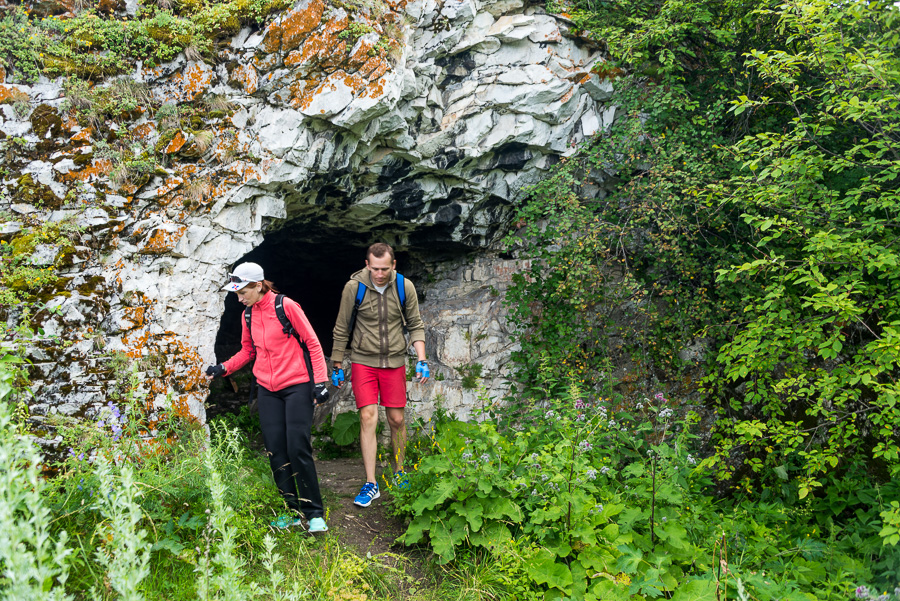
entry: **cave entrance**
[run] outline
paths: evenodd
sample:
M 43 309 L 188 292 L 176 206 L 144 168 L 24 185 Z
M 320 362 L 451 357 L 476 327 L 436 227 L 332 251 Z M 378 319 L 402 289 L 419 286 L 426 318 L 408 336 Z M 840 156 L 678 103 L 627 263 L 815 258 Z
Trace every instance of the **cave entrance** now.
M 333 342 L 332 333 L 338 311 L 342 288 L 352 273 L 364 267 L 365 251 L 371 242 L 368 236 L 346 232 L 335 233 L 325 239 L 319 235 L 313 243 L 301 228 L 288 226 L 266 237 L 262 244 L 237 261 L 232 267 L 248 261 L 261 265 L 268 280 L 272 281 L 279 291 L 300 304 L 318 337 L 327 357 L 331 354 Z M 216 360 L 220 362 L 230 358 L 240 349 L 243 305 L 239 303 L 236 294 L 227 293 L 215 345 Z M 405 274 L 409 263 L 408 253 L 395 250 L 398 271 Z

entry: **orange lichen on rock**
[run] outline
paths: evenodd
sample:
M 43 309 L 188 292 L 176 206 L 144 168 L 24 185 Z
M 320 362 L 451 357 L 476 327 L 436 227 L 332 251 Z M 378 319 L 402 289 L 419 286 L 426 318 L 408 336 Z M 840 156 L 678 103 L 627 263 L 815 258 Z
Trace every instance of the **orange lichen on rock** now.
M 91 127 L 86 127 L 72 136 L 71 135 L 70 141 L 75 142 L 90 142 L 92 138 L 92 134 L 93 130 Z
M 290 104 L 294 109 L 299 109 L 308 107 L 314 96 L 318 82 L 315 80 L 300 80 L 289 87 L 291 95 Z
M 357 74 L 368 79 L 382 63 L 383 59 L 379 56 L 375 56 L 370 58 L 358 69 Z
M 194 100 L 208 89 L 212 81 L 212 74 L 208 67 L 201 63 L 195 63 L 188 66 L 183 73 L 177 73 L 173 76 L 172 81 L 181 84 L 178 88 L 180 93 L 179 95 L 182 101 L 190 102 Z
M 155 190 L 155 194 L 158 199 L 170 193 L 184 182 L 183 178 L 175 176 L 167 177 L 163 185 L 159 187 Z
M 356 71 L 365 65 L 370 60 L 370 52 L 375 48 L 375 43 L 368 39 L 361 38 L 354 47 L 352 52 L 345 62 L 345 70 L 350 71 Z
M 187 139 L 183 132 L 179 130 L 172 139 L 167 146 L 163 149 L 163 153 L 168 154 L 172 154 L 178 152 L 186 143 Z
M 353 90 L 354 95 L 365 88 L 368 82 L 366 79 L 356 74 L 344 74 L 343 78 L 342 78 L 344 85 Z
M 280 21 L 270 24 L 261 45 L 262 49 L 269 53 L 274 53 L 279 51 L 286 52 L 300 46 L 307 35 L 319 26 L 325 7 L 323 0 L 310 0 L 305 10 L 291 11 Z
M 391 69 L 391 63 L 383 58 L 382 58 L 379 65 L 375 69 L 368 77 L 370 80 L 374 80 L 379 79 Z
M 143 306 L 138 306 L 134 307 L 124 307 L 122 319 L 130 323 L 130 327 L 127 329 L 133 329 L 142 326 L 146 323 L 146 315 L 147 307 Z
M 12 103 L 24 101 L 30 100 L 28 94 L 17 88 L 12 86 L 0 85 L 0 104 L 7 103 Z
M 337 35 L 348 27 L 349 17 L 345 14 L 340 18 L 329 21 L 323 29 L 308 38 L 303 44 L 299 51 L 301 55 L 292 57 L 292 64 L 297 64 L 309 62 L 315 57 L 320 64 L 329 57 L 339 52 L 342 57 L 346 50 L 346 42 Z
M 170 342 L 175 348 L 170 354 L 178 355 L 180 364 L 190 366 L 189 369 L 178 375 L 174 375 L 175 383 L 177 390 L 181 392 L 189 392 L 204 389 L 207 385 L 207 381 L 200 368 L 203 363 L 203 359 L 197 351 L 176 338 Z
M 133 136 L 137 139 L 145 140 L 146 139 L 153 135 L 156 130 L 156 125 L 152 122 L 146 122 L 135 127 L 131 131 Z
M 98 179 L 99 177 L 108 175 L 112 171 L 113 165 L 111 160 L 106 158 L 100 159 L 93 159 L 90 164 L 83 169 L 78 171 L 71 171 L 60 178 L 64 180 L 71 180 L 76 179 L 83 182 L 87 182 Z
M 122 336 L 122 341 L 125 346 L 130 348 L 126 352 L 126 354 L 129 358 L 136 359 L 143 356 L 143 350 L 150 336 L 149 332 L 145 330 L 142 330 L 131 336 L 127 334 Z
M 257 91 L 258 87 L 258 73 L 254 65 L 239 65 L 234 68 L 230 74 L 229 83 L 236 83 L 241 86 L 246 93 L 251 95 Z
M 158 227 L 152 231 L 140 252 L 142 254 L 149 254 L 156 255 L 163 254 L 172 250 L 187 228 L 184 224 L 174 228 Z

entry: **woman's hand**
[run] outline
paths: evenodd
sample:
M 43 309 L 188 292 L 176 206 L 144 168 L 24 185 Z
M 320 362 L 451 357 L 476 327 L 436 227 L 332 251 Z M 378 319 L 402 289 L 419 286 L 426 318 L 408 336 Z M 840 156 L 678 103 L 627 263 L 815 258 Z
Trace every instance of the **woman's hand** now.
M 210 380 L 214 378 L 214 377 L 223 376 L 227 373 L 222 363 L 214 366 L 208 366 L 205 371 L 207 379 Z

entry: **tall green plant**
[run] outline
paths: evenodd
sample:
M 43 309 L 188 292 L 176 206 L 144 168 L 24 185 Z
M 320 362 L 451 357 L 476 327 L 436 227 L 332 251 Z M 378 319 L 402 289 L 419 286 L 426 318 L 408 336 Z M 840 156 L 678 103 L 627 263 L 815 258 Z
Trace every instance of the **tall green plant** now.
M 50 486 L 41 474 L 42 459 L 34 443 L 19 433 L 10 410 L 8 399 L 14 390 L 13 373 L 6 367 L 11 357 L 3 353 L 0 357 L 0 565 L 2 569 L 2 582 L 0 589 L 8 599 L 62 600 L 71 599 L 63 587 L 68 577 L 70 550 L 67 546 L 68 536 L 66 532 L 54 532 L 52 526 L 53 514 L 45 502 Z
M 720 285 L 745 291 L 743 324 L 717 357 L 724 377 L 740 391 L 719 425 L 723 436 L 718 465 L 729 471 L 734 450 L 741 449 L 753 470 L 774 469 L 779 473 L 801 472 L 800 498 L 823 484 L 822 476 L 862 461 L 868 463 L 871 477 L 884 480 L 900 459 L 900 216 L 900 11 L 894 3 L 858 1 L 837 5 L 821 0 L 793 0 L 773 10 L 759 9 L 761 19 L 778 18 L 778 31 L 790 41 L 784 51 L 757 49 L 747 55 L 747 65 L 759 73 L 765 86 L 734 101 L 734 115 L 769 111 L 774 104 L 786 107 L 792 117 L 776 128 L 745 138 L 730 149 L 743 167 L 723 205 L 741 210 L 756 239 L 753 259 L 718 270 Z M 717 380 L 710 379 L 710 388 L 719 389 Z
M 99 493 L 96 497 L 97 506 L 104 520 L 102 532 L 104 543 L 96 552 L 96 559 L 106 570 L 109 585 L 123 601 L 141 601 L 145 598 L 138 588 L 149 573 L 150 547 L 146 530 L 139 527 L 144 517 L 137 499 L 141 494 L 134 477 L 134 470 L 126 463 L 118 470 L 114 470 L 110 460 L 101 453 L 96 457 L 95 466 L 99 484 Z M 99 599 L 101 593 L 94 591 Z

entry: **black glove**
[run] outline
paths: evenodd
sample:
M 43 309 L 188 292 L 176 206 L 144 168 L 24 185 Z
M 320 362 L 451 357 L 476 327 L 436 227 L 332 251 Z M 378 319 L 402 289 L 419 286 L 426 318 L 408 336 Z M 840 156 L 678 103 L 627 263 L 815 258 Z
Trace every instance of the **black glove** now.
M 207 376 L 216 377 L 223 376 L 227 373 L 222 363 L 214 366 L 208 366 L 205 372 Z
M 325 384 L 323 383 L 319 383 L 314 385 L 313 391 L 314 405 L 320 405 L 325 403 L 330 399 L 330 394 Z

